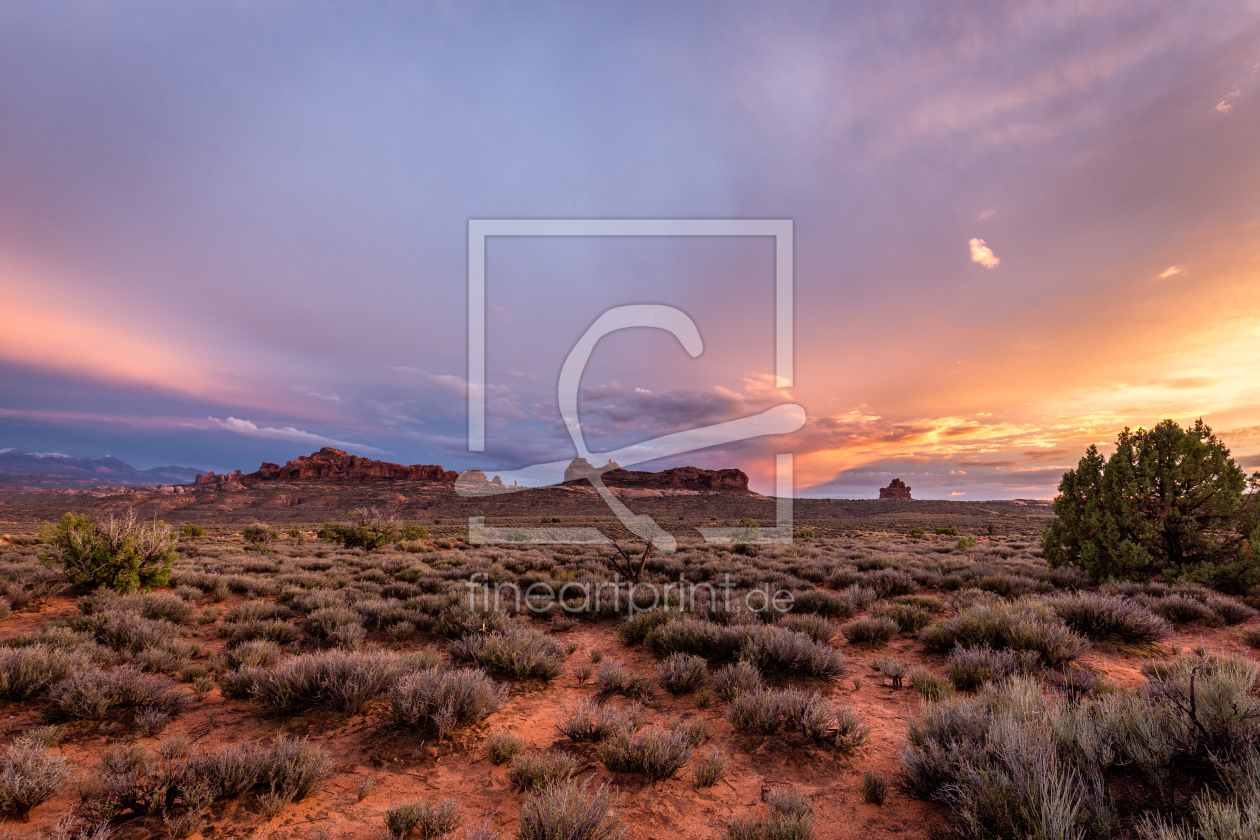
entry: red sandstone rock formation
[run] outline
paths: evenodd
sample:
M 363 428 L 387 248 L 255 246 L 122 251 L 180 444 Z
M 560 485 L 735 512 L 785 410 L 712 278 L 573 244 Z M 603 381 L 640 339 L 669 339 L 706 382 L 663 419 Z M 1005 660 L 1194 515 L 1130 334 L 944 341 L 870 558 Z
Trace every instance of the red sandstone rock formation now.
M 239 469 L 231 475 L 217 475 L 213 473 L 196 476 L 195 484 L 218 484 L 232 481 L 243 482 L 254 482 L 272 480 L 347 480 L 380 479 L 419 480 L 454 482 L 458 474 L 444 469 L 438 465 L 404 465 L 358 457 L 330 447 L 326 447 L 309 456 L 302 456 L 281 466 L 274 463 L 264 462 L 258 471 L 244 476 Z
M 894 478 L 887 487 L 879 489 L 879 499 L 911 499 L 911 488 L 904 483 L 900 478 Z
M 615 469 L 603 473 L 603 480 L 606 485 L 618 487 L 634 487 L 658 489 L 725 489 L 748 490 L 748 476 L 741 470 L 732 468 L 717 470 L 709 470 L 688 466 L 679 468 L 668 469 L 658 473 Z

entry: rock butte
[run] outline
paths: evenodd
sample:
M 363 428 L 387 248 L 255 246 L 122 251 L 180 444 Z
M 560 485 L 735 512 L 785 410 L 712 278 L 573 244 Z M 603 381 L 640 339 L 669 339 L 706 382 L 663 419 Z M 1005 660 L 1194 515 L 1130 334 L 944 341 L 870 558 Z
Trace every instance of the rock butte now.
M 199 485 L 229 483 L 244 484 L 272 480 L 347 480 L 380 479 L 419 480 L 454 482 L 458 475 L 455 471 L 444 470 L 440 465 L 404 465 L 358 457 L 327 446 L 314 454 L 289 461 L 283 466 L 265 461 L 257 472 L 243 475 L 239 469 L 231 474 L 219 475 L 213 472 L 196 476 L 195 483 Z
M 911 488 L 904 483 L 900 478 L 894 478 L 887 487 L 879 489 L 879 499 L 911 499 Z

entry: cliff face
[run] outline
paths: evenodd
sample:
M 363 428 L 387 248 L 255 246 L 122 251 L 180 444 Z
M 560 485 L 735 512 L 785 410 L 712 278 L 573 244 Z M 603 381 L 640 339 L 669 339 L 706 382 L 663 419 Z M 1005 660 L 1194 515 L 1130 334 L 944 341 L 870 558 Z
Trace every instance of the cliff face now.
M 679 468 L 668 469 L 661 472 L 645 472 L 616 469 L 603 473 L 603 480 L 606 485 L 618 487 L 637 487 L 659 489 L 727 489 L 748 490 L 748 475 L 741 470 L 732 468 L 717 470 L 709 470 L 688 466 Z
M 239 470 L 232 474 L 218 475 L 213 472 L 195 477 L 195 484 L 246 483 L 271 480 L 341 480 L 386 479 L 454 482 L 458 474 L 444 469 L 438 465 L 404 465 L 358 457 L 330 447 L 326 447 L 309 456 L 302 456 L 283 465 L 264 462 L 258 471 L 243 475 Z

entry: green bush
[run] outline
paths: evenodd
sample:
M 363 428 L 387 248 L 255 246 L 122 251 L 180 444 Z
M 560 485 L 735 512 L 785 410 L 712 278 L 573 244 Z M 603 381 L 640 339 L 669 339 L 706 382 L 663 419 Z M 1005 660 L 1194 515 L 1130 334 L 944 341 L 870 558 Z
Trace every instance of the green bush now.
M 423 526 L 413 524 L 405 527 L 402 535 L 403 539 L 409 541 L 424 540 L 429 538 L 429 532 L 427 528 Z
M 937 527 L 934 532 L 937 535 L 958 537 L 961 534 L 956 526 L 950 526 L 946 527 Z
M 371 551 L 398 541 L 401 531 L 396 520 L 383 514 L 373 508 L 351 511 L 351 523 L 325 523 L 317 533 L 319 539 L 337 543 L 349 548 L 359 547 Z
M 1121 431 L 1113 454 L 1105 459 L 1092 444 L 1076 468 L 1064 474 L 1053 506 L 1057 519 L 1044 529 L 1042 549 L 1051 566 L 1073 565 L 1082 568 L 1094 582 L 1113 580 L 1185 579 L 1242 593 L 1260 580 L 1260 473 L 1249 479 L 1230 456 L 1230 452 L 1201 420 L 1184 430 L 1173 420 L 1163 420 L 1151 430 Z
M 196 523 L 186 523 L 181 532 L 183 537 L 191 539 L 201 538 L 207 536 L 207 531 L 205 527 Z
M 177 556 L 174 546 L 176 537 L 160 519 L 147 524 L 137 520 L 134 510 L 129 510 L 126 515 L 101 521 L 67 512 L 56 527 L 46 528 L 41 537 L 50 547 L 38 556 L 44 563 L 61 565 L 74 586 L 104 587 L 125 593 L 166 585 L 169 581 L 172 564 Z

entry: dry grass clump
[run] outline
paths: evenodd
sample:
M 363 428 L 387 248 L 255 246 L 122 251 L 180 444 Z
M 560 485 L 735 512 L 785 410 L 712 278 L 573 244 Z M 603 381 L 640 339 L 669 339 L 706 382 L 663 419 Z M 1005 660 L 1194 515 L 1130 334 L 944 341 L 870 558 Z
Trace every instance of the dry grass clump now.
M 667 657 L 656 665 L 658 683 L 673 696 L 677 697 L 693 692 L 707 684 L 709 680 L 708 668 L 704 659 L 684 653 L 676 653 Z
M 1130 792 L 1124 804 L 1131 809 L 1154 809 L 1134 815 L 1148 838 L 1252 836 L 1257 822 L 1240 803 L 1253 802 L 1260 757 L 1260 698 L 1255 695 L 1257 664 L 1240 659 L 1199 655 L 1147 666 L 1148 685 L 1137 691 L 1088 696 L 1083 691 L 1074 703 L 1060 704 L 1046 698 L 1037 682 L 1024 676 L 987 684 L 977 694 L 926 705 L 909 729 L 902 781 L 911 794 L 940 801 L 950 809 L 951 828 L 956 835 L 979 840 L 1008 837 L 1113 836 L 1117 825 L 1112 800 L 1105 794 L 1113 782 L 1123 777 Z M 1191 809 L 1175 806 L 1188 776 L 1202 785 Z M 1208 826 L 1217 821 L 1242 833 L 1215 834 Z
M 521 790 L 530 790 L 541 788 L 568 781 L 577 769 L 578 763 L 574 757 L 563 752 L 553 753 L 523 753 L 514 757 L 509 773 L 509 780 Z
M 862 798 L 867 804 L 882 805 L 886 797 L 888 784 L 886 779 L 880 774 L 868 770 L 864 772 L 861 787 Z
M 809 840 L 813 837 L 812 820 L 812 810 L 804 796 L 793 788 L 773 788 L 765 794 L 765 800 L 769 808 L 769 814 L 761 818 L 737 817 L 728 824 L 725 840 Z
M 462 816 L 459 812 L 458 805 L 454 800 L 444 799 L 439 802 L 427 799 L 399 804 L 388 809 L 384 819 L 387 831 L 393 840 L 404 840 L 414 831 L 418 831 L 419 837 L 425 840 L 445 836 L 459 827 L 462 822 Z
M 694 782 L 696 787 L 712 787 L 726 775 L 729 767 L 729 760 L 715 748 L 709 755 L 698 763 L 694 770 Z
M 760 670 L 751 663 L 742 660 L 718 669 L 714 675 L 714 688 L 717 694 L 724 700 L 731 702 L 735 697 L 764 687 L 764 681 Z
M 404 658 L 390 653 L 375 651 L 354 654 L 338 651 L 328 651 L 297 656 L 283 661 L 273 668 L 257 674 L 252 693 L 265 710 L 274 714 L 288 714 L 319 706 L 327 706 L 347 714 L 357 714 L 368 701 L 378 696 L 392 685 L 405 665 Z
M 59 791 L 69 779 L 72 765 L 66 758 L 48 752 L 47 745 L 39 739 L 28 736 L 23 736 L 13 740 L 0 759 L 0 817 L 21 817 Z
M 978 604 L 961 609 L 956 616 L 928 627 L 918 637 L 930 651 L 945 653 L 956 647 L 990 647 L 994 649 L 1032 650 L 1038 652 L 1046 666 L 1055 667 L 1076 658 L 1086 648 L 1086 641 L 1067 627 L 1049 608 L 1032 604 L 996 602 L 991 604 Z
M 498 709 L 507 698 L 507 690 L 478 669 L 429 669 L 405 675 L 398 679 L 383 694 L 386 716 L 397 725 L 410 729 L 434 729 L 440 738 L 448 735 L 458 726 L 479 722 Z
M 651 682 L 647 678 L 633 674 L 624 663 L 617 660 L 605 660 L 601 664 L 596 676 L 596 682 L 600 690 L 599 695 L 602 700 L 617 695 L 624 696 L 632 700 L 649 701 L 652 693 Z
M 31 698 L 56 683 L 92 667 L 90 657 L 79 651 L 56 648 L 37 643 L 29 646 L 14 648 L 0 648 L 0 700 L 23 700 Z
M 868 648 L 883 647 L 897 633 L 899 628 L 897 622 L 886 616 L 858 618 L 841 626 L 841 631 L 850 644 Z
M 532 628 L 513 625 L 502 631 L 470 635 L 449 645 L 449 651 L 455 659 L 474 663 L 493 675 L 516 680 L 533 679 L 548 681 L 560 674 L 565 654 L 564 649 L 546 634 Z
M 844 659 L 840 654 L 825 643 L 816 641 L 806 634 L 774 626 L 753 627 L 739 650 L 739 659 L 752 663 L 764 673 L 781 674 L 787 676 L 805 676 L 822 679 L 842 675 L 847 669 Z
M 815 641 L 825 644 L 838 633 L 838 627 L 833 621 L 816 614 L 802 613 L 804 614 L 790 614 L 781 618 L 780 623 L 788 629 L 808 636 Z
M 956 689 L 967 691 L 974 690 L 987 683 L 1017 675 L 1031 675 L 1042 669 L 1041 656 L 1035 651 L 1000 650 L 996 651 L 986 645 L 975 648 L 954 648 L 947 657 L 947 672 L 949 680 Z
M 609 737 L 618 730 L 635 727 L 638 722 L 637 710 L 633 709 L 626 711 L 620 710 L 610 705 L 597 703 L 586 699 L 580 699 L 571 710 L 567 705 L 561 705 L 561 712 L 557 714 L 557 731 L 576 743 L 587 742 L 598 743 Z
M 641 774 L 655 780 L 671 778 L 685 765 L 691 754 L 692 744 L 686 733 L 657 726 L 653 726 L 636 732 L 620 728 L 598 745 L 598 752 L 601 760 L 612 772 Z
M 128 814 L 162 814 L 171 834 L 192 833 L 200 824 L 202 812 L 215 801 L 256 790 L 259 807 L 273 815 L 290 802 L 300 801 L 317 791 L 333 769 L 329 753 L 302 740 L 279 740 L 271 749 L 253 744 L 230 745 L 212 753 L 187 754 L 186 742 L 164 741 L 156 754 L 137 746 L 113 746 L 105 754 L 83 792 L 85 815 L 96 821 L 109 821 Z M 182 809 L 171 810 L 173 803 L 182 803 Z
M 532 793 L 527 797 L 519 818 L 519 840 L 617 840 L 624 836 L 625 829 L 615 811 L 611 794 L 605 785 L 590 791 L 587 783 L 580 784 L 570 781 L 560 784 L 552 785 Z
M 98 720 L 109 716 L 120 710 L 148 707 L 158 709 L 172 716 L 179 714 L 185 707 L 189 698 L 168 679 L 144 673 L 132 667 L 124 666 L 108 671 L 88 671 L 65 679 L 53 685 L 49 690 L 46 710 L 53 716 Z
M 763 688 L 735 696 L 728 709 L 728 717 L 736 731 L 767 735 L 785 732 L 796 734 L 816 743 L 825 744 L 846 753 L 865 745 L 869 739 L 870 729 L 848 706 L 834 707 L 819 694 L 795 689 L 773 689 Z
M 1132 599 L 1091 593 L 1077 593 L 1047 598 L 1045 602 L 1071 629 L 1093 640 L 1111 639 L 1134 644 L 1153 643 L 1169 636 L 1173 630 L 1166 620 Z
M 922 666 L 917 666 L 909 673 L 912 685 L 921 698 L 926 701 L 936 702 L 954 693 L 955 687 L 948 678 L 936 676 Z
M 485 748 L 487 757 L 493 764 L 500 765 L 514 758 L 523 752 L 525 745 L 524 740 L 510 733 L 501 731 L 492 733 L 487 739 Z

